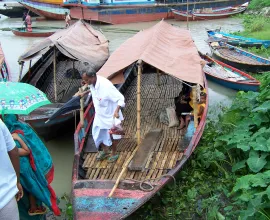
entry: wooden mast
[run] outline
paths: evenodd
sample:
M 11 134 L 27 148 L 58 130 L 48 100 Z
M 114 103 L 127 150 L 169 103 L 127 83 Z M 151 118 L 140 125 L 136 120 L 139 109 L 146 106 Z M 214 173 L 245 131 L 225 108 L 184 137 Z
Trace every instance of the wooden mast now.
M 54 81 L 54 92 L 55 102 L 57 102 L 57 92 L 56 77 L 56 48 L 54 45 L 54 53 L 53 57 L 54 55 L 53 67 Z
M 142 65 L 142 60 L 138 60 L 137 64 L 138 68 L 137 85 L 137 146 L 134 150 L 131 155 L 127 160 L 124 165 L 121 172 L 118 177 L 115 184 L 110 193 L 108 196 L 108 197 L 112 197 L 112 196 L 118 185 L 120 181 L 123 174 L 125 173 L 130 162 L 133 158 L 139 148 L 141 141 L 141 132 L 140 128 L 141 124 L 141 117 L 140 119 L 141 113 L 141 83 Z

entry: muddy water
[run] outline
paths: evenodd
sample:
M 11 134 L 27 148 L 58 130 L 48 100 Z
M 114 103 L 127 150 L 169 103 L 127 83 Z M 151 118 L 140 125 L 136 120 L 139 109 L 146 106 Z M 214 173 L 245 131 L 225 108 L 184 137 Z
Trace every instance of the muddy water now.
M 62 196 L 64 192 L 69 194 L 71 186 L 71 177 L 73 157 L 73 134 L 66 134 L 66 135 L 46 143 L 47 146 L 52 155 L 55 166 L 55 179 L 53 183 L 53 186 L 58 196 Z M 10 31 L 0 31 L 0 41 L 12 73 L 12 81 L 18 81 L 19 67 L 17 62 L 18 58 L 22 53 L 25 50 L 31 45 L 41 39 L 39 38 L 26 38 L 14 36 Z M 224 19 L 212 21 L 206 21 L 190 22 L 189 27 L 196 45 L 201 52 L 210 52 L 208 45 L 204 42 L 207 38 L 205 28 L 217 28 L 222 27 L 222 31 L 236 31 L 242 29 L 241 20 L 233 18 L 228 19 Z M 134 32 L 116 33 L 105 29 L 114 28 L 139 30 L 147 28 L 155 24 L 157 22 L 143 22 L 145 23 L 126 24 L 110 26 L 106 25 L 98 27 L 104 31 L 105 36 L 110 40 L 110 52 L 114 51 L 119 45 L 134 34 Z M 215 112 L 217 103 L 230 103 L 231 100 L 235 93 L 233 90 L 227 89 L 209 81 L 210 103 L 213 110 L 209 112 Z M 9 27 L 21 27 L 22 23 L 21 19 L 4 19 L 3 16 L 0 20 L 0 28 Z M 37 22 L 33 21 L 33 26 L 44 26 L 63 27 L 65 22 L 59 21 L 43 21 Z M 172 20 L 167 21 L 182 28 L 186 28 L 186 23 Z M 25 67 L 29 66 L 26 62 Z

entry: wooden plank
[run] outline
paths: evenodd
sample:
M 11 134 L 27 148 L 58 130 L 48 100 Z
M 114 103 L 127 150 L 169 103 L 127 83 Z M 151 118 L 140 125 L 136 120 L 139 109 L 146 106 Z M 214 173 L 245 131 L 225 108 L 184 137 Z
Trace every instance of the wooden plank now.
M 82 166 L 83 168 L 87 167 L 87 164 L 89 159 L 91 155 L 89 153 L 84 161 L 83 165 Z
M 162 130 L 158 129 L 151 129 L 147 134 L 141 144 L 138 150 L 134 156 L 128 167 L 131 170 L 143 170 L 150 154 L 157 144 L 160 136 L 162 132 Z

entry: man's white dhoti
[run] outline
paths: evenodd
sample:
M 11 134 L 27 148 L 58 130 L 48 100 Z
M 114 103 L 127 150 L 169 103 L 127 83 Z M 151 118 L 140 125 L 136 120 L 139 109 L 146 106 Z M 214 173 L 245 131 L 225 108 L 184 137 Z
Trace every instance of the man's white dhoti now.
M 115 111 L 118 105 L 124 108 L 125 104 L 124 101 L 124 97 L 114 86 L 109 80 L 101 76 L 97 76 L 97 80 L 95 86 L 91 85 L 90 87 L 92 98 L 94 104 L 95 110 L 95 117 L 93 122 L 92 133 L 93 139 L 97 148 L 99 149 L 101 143 L 108 147 L 112 145 L 112 139 L 117 140 L 121 139 L 121 135 L 110 135 L 109 132 L 113 125 L 114 120 L 113 119 L 114 115 L 114 111 Z M 119 120 L 124 120 L 121 110 L 119 112 Z
M 122 135 L 110 135 L 109 133 L 109 129 L 99 129 L 101 128 L 97 126 L 92 128 L 93 139 L 96 147 L 99 149 L 100 145 L 103 144 L 108 147 L 110 147 L 112 145 L 112 141 L 115 140 L 120 140 L 122 137 Z

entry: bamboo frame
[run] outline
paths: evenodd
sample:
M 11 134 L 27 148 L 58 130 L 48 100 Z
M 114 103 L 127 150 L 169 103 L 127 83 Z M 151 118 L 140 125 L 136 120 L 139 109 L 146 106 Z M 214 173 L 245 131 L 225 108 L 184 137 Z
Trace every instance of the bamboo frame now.
M 81 127 L 84 128 L 84 99 L 82 96 L 80 99 L 80 119 Z M 79 93 L 82 93 L 83 91 L 83 89 L 81 88 L 79 88 Z
M 192 89 L 192 93 L 193 101 L 192 99 L 193 104 L 194 114 L 194 125 L 196 129 L 198 125 L 198 108 L 197 97 L 196 90 L 196 86 L 193 86 Z
M 21 80 L 22 74 L 24 63 L 24 61 L 23 61 L 19 64 L 21 65 L 20 70 L 19 79 L 18 77 L 18 82 L 22 81 Z
M 54 45 L 54 59 L 53 64 L 54 78 L 54 90 L 55 102 L 57 102 L 57 92 L 56 77 L 56 48 Z
M 115 184 L 110 193 L 108 196 L 109 198 L 112 197 L 113 194 L 119 184 L 120 181 L 123 174 L 125 173 L 130 162 L 133 158 L 139 148 L 141 141 L 141 132 L 140 128 L 141 124 L 140 116 L 141 112 L 141 83 L 142 65 L 142 60 L 138 60 L 137 64 L 138 68 L 137 85 L 137 146 L 134 150 L 131 155 L 125 163 L 123 167 L 121 172 L 118 177 Z

